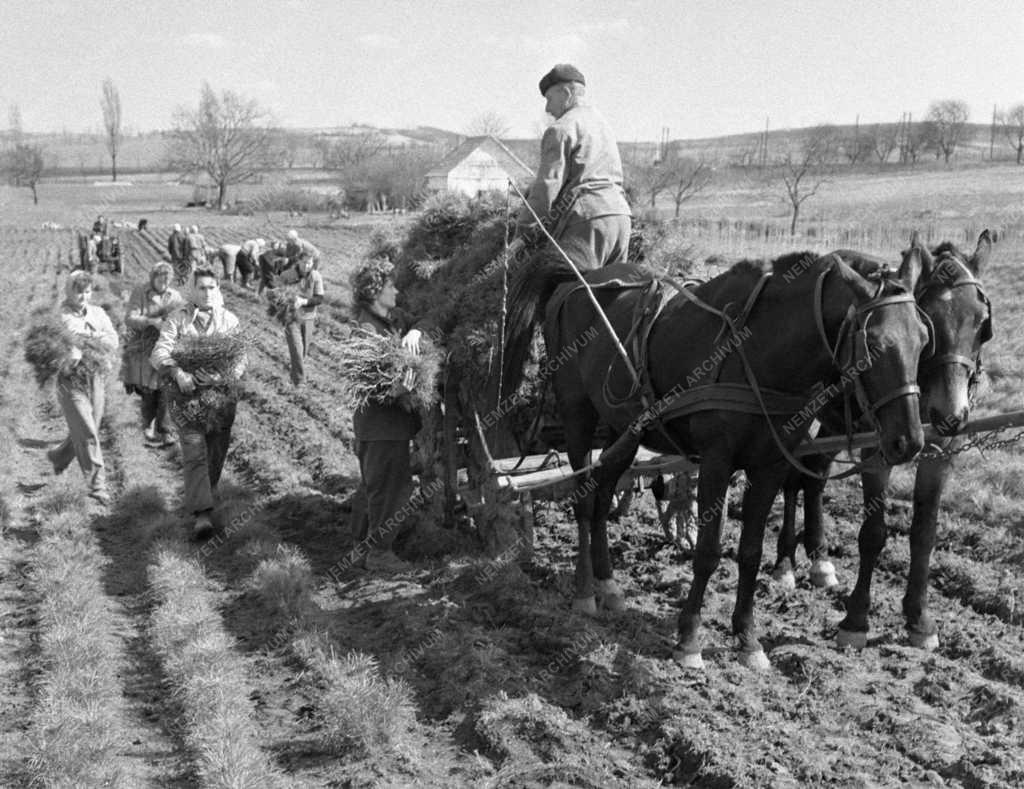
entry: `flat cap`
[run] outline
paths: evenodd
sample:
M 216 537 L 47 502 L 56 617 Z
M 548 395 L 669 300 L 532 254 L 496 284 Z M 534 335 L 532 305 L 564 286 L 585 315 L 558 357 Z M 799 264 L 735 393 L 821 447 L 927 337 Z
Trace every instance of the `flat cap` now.
M 575 67 L 570 64 L 556 64 L 540 81 L 539 86 L 541 95 L 545 95 L 548 89 L 554 85 L 565 82 L 578 82 L 582 84 L 586 84 L 583 74 Z

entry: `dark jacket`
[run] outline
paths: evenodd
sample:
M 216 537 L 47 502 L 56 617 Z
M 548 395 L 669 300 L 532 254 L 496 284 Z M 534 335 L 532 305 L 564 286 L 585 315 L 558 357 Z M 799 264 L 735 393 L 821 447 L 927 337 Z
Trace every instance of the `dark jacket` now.
M 184 233 L 177 231 L 173 231 L 168 239 L 168 252 L 171 257 L 172 261 L 176 261 L 183 260 L 186 256 L 186 239 Z
M 407 410 L 398 404 L 386 405 L 370 403 L 356 411 L 353 417 L 353 431 L 356 439 L 362 441 L 408 441 L 414 437 L 422 425 L 420 418 L 416 412 Z M 363 307 L 356 307 L 355 322 L 359 327 L 383 335 L 394 333 L 403 335 L 411 328 L 425 329 L 422 323 L 415 324 L 403 310 L 394 309 L 388 319 L 382 318 Z

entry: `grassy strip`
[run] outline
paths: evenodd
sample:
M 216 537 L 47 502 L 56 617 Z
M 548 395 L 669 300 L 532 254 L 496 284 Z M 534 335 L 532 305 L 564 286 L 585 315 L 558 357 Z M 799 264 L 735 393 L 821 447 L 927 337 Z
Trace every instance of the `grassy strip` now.
M 315 716 L 321 744 L 326 752 L 356 759 L 380 760 L 381 766 L 397 760 L 412 765 L 418 760 L 416 709 L 411 688 L 403 680 L 382 677 L 376 660 L 371 656 L 352 651 L 343 656 L 336 655 L 328 636 L 317 629 L 318 608 L 310 597 L 316 585 L 308 560 L 295 548 L 280 545 L 275 548 L 266 536 L 257 536 L 246 543 L 249 555 L 264 555 L 246 584 L 279 626 L 278 633 L 290 634 L 286 641 L 290 649 L 313 675 L 321 691 Z
M 84 495 L 66 488 L 58 490 L 41 504 L 40 540 L 33 550 L 30 584 L 38 598 L 38 622 L 41 663 L 37 702 L 32 711 L 28 735 L 34 750 L 28 768 L 33 782 L 46 786 L 127 786 L 124 766 L 116 751 L 125 740 L 122 688 L 118 677 L 122 664 L 114 617 L 102 587 L 100 567 L 104 563 L 86 523 Z
M 196 563 L 185 558 L 167 542 L 156 550 L 154 563 L 149 567 L 149 579 L 156 602 L 151 621 L 152 641 L 185 712 L 186 740 L 198 757 L 198 772 L 205 787 L 272 787 L 288 785 L 286 778 L 270 761 L 260 748 L 244 667 L 224 629 L 214 603 L 215 590 Z

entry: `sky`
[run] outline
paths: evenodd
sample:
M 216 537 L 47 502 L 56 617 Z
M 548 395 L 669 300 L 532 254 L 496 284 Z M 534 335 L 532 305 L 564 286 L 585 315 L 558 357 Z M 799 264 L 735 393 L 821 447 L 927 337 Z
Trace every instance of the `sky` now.
M 6 127 L 9 106 L 18 105 L 25 132 L 101 130 L 100 89 L 105 77 L 112 78 L 122 98 L 124 125 L 135 132 L 170 128 L 175 107 L 196 106 L 203 82 L 256 99 L 281 127 L 319 128 L 362 123 L 391 128 L 431 126 L 464 133 L 485 112 L 500 115 L 512 137 L 537 137 L 545 122 L 537 81 L 557 62 L 571 62 L 585 74 L 590 99 L 608 119 L 620 140 L 658 140 L 666 127 L 672 139 L 693 138 L 818 124 L 895 122 L 904 111 L 921 118 L 932 100 L 955 98 L 969 103 L 972 121 L 988 122 L 994 105 L 1004 108 L 1024 100 L 1024 4 L 1019 0 L 889 0 L 587 0 L 171 0 L 0 0 L 0 127 Z

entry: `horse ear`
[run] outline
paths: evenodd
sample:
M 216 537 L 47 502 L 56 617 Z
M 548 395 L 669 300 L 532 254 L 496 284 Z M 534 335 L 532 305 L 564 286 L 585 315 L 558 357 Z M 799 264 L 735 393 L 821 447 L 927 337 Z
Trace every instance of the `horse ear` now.
M 870 282 L 859 274 L 838 255 L 833 252 L 832 256 L 835 270 L 850 289 L 858 303 L 862 304 L 871 300 L 875 294 L 875 289 Z
M 923 255 L 927 255 L 927 251 L 917 244 L 913 244 L 904 254 L 899 271 L 899 277 L 909 292 L 913 293 L 920 278 L 925 271 Z
M 986 229 L 982 231 L 979 237 L 976 249 L 968 263 L 969 268 L 976 276 L 980 276 L 982 270 L 987 263 L 990 256 L 993 245 L 989 231 Z

